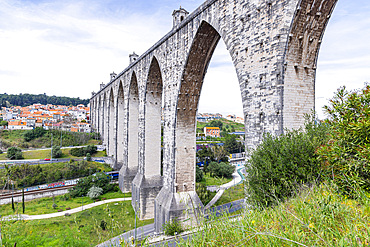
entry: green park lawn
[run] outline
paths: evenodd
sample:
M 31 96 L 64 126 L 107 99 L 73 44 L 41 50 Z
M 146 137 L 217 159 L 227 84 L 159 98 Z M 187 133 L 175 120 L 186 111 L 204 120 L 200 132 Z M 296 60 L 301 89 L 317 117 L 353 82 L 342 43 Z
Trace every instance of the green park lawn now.
M 94 201 L 88 197 L 69 198 L 66 200 L 69 194 L 66 194 L 66 196 L 63 195 L 59 196 L 55 196 L 54 199 L 51 197 L 40 198 L 25 202 L 25 214 L 30 215 L 36 215 L 54 213 L 59 211 L 60 209 L 64 211 L 68 208 L 73 209 L 87 204 L 94 203 Z M 118 198 L 131 197 L 131 193 L 127 193 L 123 194 L 124 193 L 120 192 L 109 192 L 98 197 L 99 200 L 103 200 L 103 198 L 108 199 Z M 11 215 L 18 213 L 17 212 L 13 212 L 11 203 L 4 205 L 0 205 L 0 211 L 2 216 Z M 20 214 L 22 209 L 20 202 L 18 205 L 19 206 L 15 205 L 15 210 L 17 211 L 17 207 Z M 54 209 L 52 206 L 54 202 L 58 206 Z
M 60 247 L 65 246 L 71 246 L 75 247 L 84 246 L 94 246 L 111 238 L 121 234 L 134 228 L 135 224 L 135 214 L 131 205 L 131 201 L 118 202 L 106 204 L 89 209 L 69 216 L 65 216 L 41 220 L 25 221 L 2 221 L 1 224 L 3 246 L 14 246 L 15 242 L 19 246 L 56 246 Z M 137 226 L 153 223 L 153 220 L 147 220 L 143 221 L 137 220 Z M 104 230 L 102 227 L 106 222 L 106 227 Z
M 222 178 L 212 177 L 208 174 L 210 173 L 205 173 L 203 178 L 201 182 L 199 182 L 207 186 L 213 185 L 217 185 L 217 186 L 228 183 L 229 182 L 233 179 L 229 178 Z
M 50 150 L 33 150 L 31 151 L 26 151 L 22 152 L 24 159 L 41 159 L 50 158 Z M 62 150 L 62 157 L 59 158 L 71 158 L 80 159 L 84 157 L 78 157 L 70 155 L 69 152 L 72 148 L 68 148 L 64 149 L 60 149 Z M 105 152 L 103 151 L 98 151 L 98 152 L 92 155 L 92 157 L 100 157 L 105 156 Z M 2 153 L 4 154 L 0 154 L 0 160 L 7 160 L 6 153 Z

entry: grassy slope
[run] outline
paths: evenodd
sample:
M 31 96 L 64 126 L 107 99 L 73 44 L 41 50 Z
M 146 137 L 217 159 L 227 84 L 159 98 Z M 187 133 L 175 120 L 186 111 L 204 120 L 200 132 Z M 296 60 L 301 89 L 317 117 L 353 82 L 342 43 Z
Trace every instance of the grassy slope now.
M 50 158 L 50 150 L 33 150 L 31 151 L 26 151 L 22 152 L 24 159 L 41 159 Z M 62 149 L 63 156 L 59 158 L 73 158 L 80 159 L 84 157 L 78 157 L 70 155 L 69 152 L 72 149 L 70 148 L 65 148 L 67 149 Z M 104 151 L 100 151 L 92 155 L 94 157 L 100 157 L 105 156 L 105 155 Z M 0 154 L 0 160 L 7 160 L 6 155 L 6 153 L 2 153 L 4 154 Z
M 40 198 L 25 202 L 25 207 L 26 209 L 25 214 L 32 215 L 46 214 L 58 212 L 61 208 L 64 212 L 68 207 L 72 209 L 82 206 L 87 204 L 94 203 L 94 200 L 90 199 L 89 197 L 85 197 L 71 198 L 65 201 L 64 196 L 55 196 L 54 201 L 52 197 Z M 124 194 L 121 192 L 110 192 L 103 195 L 99 196 L 99 200 L 102 200 L 102 198 L 109 199 L 118 198 L 131 197 L 131 193 Z M 0 205 L 0 211 L 3 216 L 10 215 L 14 214 L 11 204 L 7 204 L 5 205 Z M 19 212 L 21 212 L 21 205 L 19 202 L 18 207 Z M 54 202 L 58 207 L 54 209 L 52 206 Z M 17 206 L 14 207 L 17 208 Z
M 201 182 L 199 182 L 207 186 L 214 185 L 220 185 L 225 184 L 231 181 L 233 179 L 223 178 L 218 178 L 212 177 L 208 174 L 210 173 L 205 173 L 203 178 Z
M 235 131 L 244 131 L 244 124 L 236 123 L 232 121 L 224 119 L 220 119 L 220 120 L 223 124 L 224 129 L 225 128 L 227 124 L 229 127 L 230 132 L 232 127 L 233 129 L 234 127 Z M 203 129 L 203 128 L 209 124 L 210 123 L 198 122 L 197 123 L 197 130 L 198 130 L 202 129 L 203 132 Z
M 264 210 L 246 210 L 240 219 L 234 222 L 224 219 L 220 219 L 213 222 L 204 223 L 203 232 L 195 236 L 191 243 L 183 243 L 178 246 L 275 246 L 370 246 L 370 195 L 361 194 L 361 199 L 357 200 L 352 200 L 338 194 L 334 187 L 330 185 L 324 184 L 320 186 L 316 186 L 294 198 L 273 208 L 268 208 Z
M 19 147 L 23 149 L 30 148 L 35 148 L 50 147 L 51 144 L 50 135 L 48 132 L 42 137 L 37 138 L 25 143 L 23 135 L 28 130 L 0 130 L 0 140 L 3 146 L 4 151 L 8 147 L 12 146 Z M 71 145 L 76 145 L 74 146 L 83 145 L 97 145 L 101 143 L 99 140 L 91 139 L 94 136 L 84 133 L 79 133 L 69 132 L 63 131 L 63 143 L 62 141 L 63 146 L 67 147 Z M 53 138 L 53 143 L 60 146 L 60 134 L 55 135 L 54 133 Z M 83 138 L 83 136 L 91 136 L 89 137 Z
M 42 220 L 5 222 L 1 222 L 3 242 L 4 246 L 13 246 L 16 241 L 17 246 L 71 246 L 75 247 L 82 246 L 94 246 L 100 243 L 134 228 L 134 223 L 135 215 L 131 205 L 131 201 L 106 204 L 68 216 L 66 216 Z M 138 226 L 149 224 L 153 222 L 153 220 L 142 221 L 138 220 Z M 103 219 L 107 224 L 107 229 L 103 230 L 100 226 Z

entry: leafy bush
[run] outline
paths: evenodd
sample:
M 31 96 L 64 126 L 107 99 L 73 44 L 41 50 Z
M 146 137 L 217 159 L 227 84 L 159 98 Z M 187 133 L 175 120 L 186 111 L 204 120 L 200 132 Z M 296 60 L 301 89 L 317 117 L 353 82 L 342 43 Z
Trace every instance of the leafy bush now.
M 235 166 L 223 162 L 219 163 L 215 162 L 211 162 L 207 167 L 207 172 L 209 172 L 212 177 L 217 177 L 232 178 L 232 175 L 235 170 Z
M 293 196 L 299 187 L 303 184 L 311 183 L 319 177 L 321 169 L 315 150 L 327 140 L 327 128 L 324 124 L 316 123 L 311 115 L 306 124 L 305 131 L 301 130 L 286 130 L 285 134 L 278 136 L 274 136 L 270 134 L 266 134 L 263 141 L 251 154 L 246 166 L 249 199 L 250 203 L 260 207 L 275 205 L 279 202 Z
M 212 195 L 210 191 L 208 190 L 207 189 L 206 185 L 205 185 L 201 183 L 197 183 L 196 186 L 196 192 L 199 198 L 205 207 L 207 205 L 212 198 Z
M 97 147 L 93 145 L 88 145 L 88 146 L 80 148 L 74 148 L 70 150 L 70 154 L 73 156 L 80 157 L 86 156 L 87 153 L 91 154 L 89 155 L 96 153 L 97 151 Z
M 4 153 L 3 152 L 0 148 L 0 154 Z
M 52 158 L 60 158 L 62 155 L 62 151 L 59 146 L 53 146 L 52 151 Z
M 239 141 L 237 141 L 237 136 L 235 135 L 226 135 L 224 143 L 224 148 L 225 148 L 227 153 L 240 153 L 245 151 L 245 147 L 243 143 Z
M 204 176 L 204 174 L 202 170 L 197 166 L 196 167 L 196 182 L 201 182 Z
M 89 153 L 86 154 L 86 159 L 87 161 L 91 161 L 91 154 Z
M 10 147 L 9 149 L 8 147 L 7 154 L 7 158 L 11 159 L 12 160 L 16 160 L 23 159 L 23 157 L 21 149 L 16 147 Z
M 181 224 L 177 219 L 174 219 L 169 222 L 166 222 L 163 227 L 164 234 L 170 236 L 174 236 L 183 232 L 184 230 Z
M 320 156 L 320 159 L 323 163 L 323 167 L 327 176 L 332 179 L 343 193 L 352 197 L 356 194 L 355 191 L 357 188 L 361 188 L 368 192 L 370 191 L 370 140 L 369 136 L 370 132 L 370 85 L 366 85 L 364 89 L 352 92 L 348 91 L 345 87 L 339 88 L 334 97 L 330 102 L 330 105 L 324 107 L 328 118 L 325 122 L 331 129 L 330 141 L 321 147 L 317 152 Z
M 94 186 L 98 187 L 103 189 L 103 193 L 106 193 L 115 189 L 113 184 L 110 184 L 110 180 L 108 176 L 105 174 L 101 172 L 100 172 L 81 179 L 77 182 L 77 185 L 70 189 L 70 193 L 71 197 L 78 197 L 87 195 L 88 192 L 91 187 Z
M 36 127 L 36 128 L 25 132 L 24 135 L 24 139 L 27 143 L 28 142 L 32 140 L 43 136 L 46 132 L 46 130 L 41 127 Z
M 95 199 L 99 197 L 99 196 L 103 194 L 103 189 L 96 186 L 92 186 L 89 190 L 87 194 L 87 196 L 91 199 Z
M 106 230 L 107 228 L 107 222 L 103 220 L 101 220 L 100 225 L 100 227 L 103 229 L 101 230 Z

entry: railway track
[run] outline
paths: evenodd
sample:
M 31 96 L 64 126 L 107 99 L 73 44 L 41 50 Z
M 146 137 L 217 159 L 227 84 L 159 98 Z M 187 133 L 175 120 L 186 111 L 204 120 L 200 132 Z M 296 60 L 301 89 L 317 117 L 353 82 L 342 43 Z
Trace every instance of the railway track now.
M 43 193 L 47 192 L 51 192 L 55 191 L 68 189 L 73 187 L 76 185 L 68 185 L 59 187 L 52 188 L 48 188 L 36 190 L 28 191 L 26 192 L 25 190 L 24 194 L 25 196 L 28 195 Z M 9 199 L 9 198 L 22 196 L 22 192 L 17 192 L 13 193 L 9 193 L 1 195 L 0 196 L 0 200 L 5 199 Z

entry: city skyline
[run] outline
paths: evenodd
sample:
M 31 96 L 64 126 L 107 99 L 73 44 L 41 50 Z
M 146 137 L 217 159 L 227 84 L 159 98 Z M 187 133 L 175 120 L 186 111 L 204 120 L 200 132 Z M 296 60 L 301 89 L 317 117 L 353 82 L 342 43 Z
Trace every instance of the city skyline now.
M 89 98 L 92 91 L 98 91 L 100 83 L 108 83 L 112 71 L 119 73 L 128 66 L 128 54 L 134 52 L 141 54 L 172 29 L 172 10 L 178 9 L 180 5 L 191 12 L 205 1 L 198 0 L 176 1 L 143 1 L 92 1 L 83 0 L 75 1 L 61 1 L 33 0 L 15 1 L 5 0 L 0 3 L 0 68 L 1 93 L 15 94 L 26 93 Z M 370 37 L 370 4 L 364 0 L 339 0 L 325 33 L 318 61 L 316 88 L 316 110 L 320 110 L 338 87 L 344 85 L 351 89 L 361 88 L 370 76 L 367 71 L 370 66 L 370 49 L 366 42 Z M 241 99 L 236 74 L 229 55 L 221 40 L 212 58 L 203 86 L 198 112 L 208 112 L 243 116 Z

